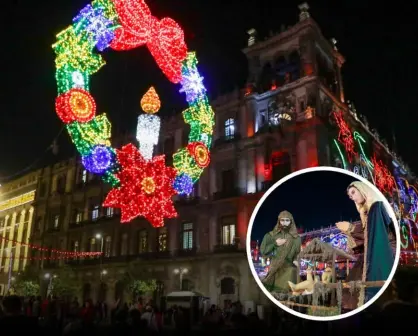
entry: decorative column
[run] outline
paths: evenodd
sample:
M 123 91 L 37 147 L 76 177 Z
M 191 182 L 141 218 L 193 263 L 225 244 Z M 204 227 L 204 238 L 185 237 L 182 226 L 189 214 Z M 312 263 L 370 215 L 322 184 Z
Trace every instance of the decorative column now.
M 245 152 L 240 152 L 238 158 L 238 186 L 241 192 L 246 193 L 247 191 L 247 162 L 246 157 L 247 153 Z
M 247 168 L 246 170 L 247 174 L 246 183 L 246 187 L 247 193 L 253 193 L 257 192 L 257 185 L 256 168 L 255 163 L 256 165 L 256 149 L 253 147 L 248 149 L 247 154 Z

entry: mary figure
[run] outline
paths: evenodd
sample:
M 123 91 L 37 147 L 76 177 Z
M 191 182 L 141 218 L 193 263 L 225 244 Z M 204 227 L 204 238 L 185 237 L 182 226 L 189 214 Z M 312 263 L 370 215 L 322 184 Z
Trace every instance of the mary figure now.
M 348 222 L 340 222 L 336 223 L 337 228 L 347 236 L 348 240 L 348 246 L 352 249 L 354 253 L 360 256 L 353 269 L 348 276 L 347 281 L 359 280 L 363 282 L 378 281 L 383 281 L 387 280 L 390 274 L 395 260 L 396 242 L 395 228 L 394 223 L 389 215 L 381 196 L 375 192 L 366 184 L 359 181 L 351 183 L 347 189 L 348 196 L 355 204 L 361 219 L 361 224 L 354 225 Z M 365 302 L 371 299 L 379 291 L 379 287 L 369 287 L 365 290 L 361 290 L 359 296 L 357 306 L 361 306 Z

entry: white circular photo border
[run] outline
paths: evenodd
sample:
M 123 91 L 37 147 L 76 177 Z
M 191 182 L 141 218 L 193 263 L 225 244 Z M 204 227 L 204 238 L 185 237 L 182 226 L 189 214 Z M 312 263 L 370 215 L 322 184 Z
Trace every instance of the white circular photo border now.
M 289 313 L 304 319 L 318 321 L 333 321 L 338 320 L 352 316 L 364 310 L 374 303 L 383 293 L 388 287 L 394 276 L 398 266 L 400 255 L 400 231 L 398 222 L 395 213 L 387 200 L 379 190 L 374 185 L 364 178 L 354 173 L 344 169 L 334 167 L 320 166 L 299 170 L 288 175 L 277 182 L 267 190 L 258 202 L 251 216 L 247 232 L 246 243 L 246 249 L 249 266 L 252 274 L 258 286 L 269 299 L 279 307 Z M 255 218 L 261 206 L 269 195 L 278 187 L 285 182 L 299 175 L 300 175 L 318 171 L 330 171 L 340 173 L 351 176 L 356 179 L 365 183 L 381 196 L 389 215 L 393 221 L 395 227 L 396 237 L 396 248 L 395 261 L 389 276 L 385 283 L 375 296 L 363 305 L 349 312 L 335 316 L 329 316 L 325 317 L 317 316 L 312 316 L 298 312 L 282 304 L 265 288 L 256 272 L 252 259 L 251 250 L 251 234 Z

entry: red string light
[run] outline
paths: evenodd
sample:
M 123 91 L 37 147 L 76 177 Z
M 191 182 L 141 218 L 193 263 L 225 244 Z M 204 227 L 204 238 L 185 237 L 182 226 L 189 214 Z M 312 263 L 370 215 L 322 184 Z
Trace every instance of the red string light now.
M 130 143 L 117 152 L 118 161 L 122 167 L 122 171 L 116 175 L 120 181 L 120 187 L 117 189 L 112 189 L 107 196 L 103 204 L 104 207 L 121 208 L 121 223 L 128 222 L 134 218 L 140 216 L 144 217 L 155 227 L 162 227 L 164 224 L 164 218 L 173 218 L 178 216 L 171 199 L 176 193 L 173 187 L 173 183 L 176 175 L 176 170 L 170 167 L 166 167 L 164 155 L 154 157 L 152 160 L 145 160 L 137 148 Z
M 160 68 L 170 81 L 174 83 L 179 83 L 182 77 L 181 71 L 182 65 L 182 61 L 187 57 L 187 47 L 184 38 L 184 33 L 179 24 L 170 18 L 164 18 L 160 20 L 152 16 L 151 12 L 144 0 L 113 0 L 121 24 L 120 28 L 116 29 L 114 38 L 111 44 L 111 48 L 118 50 L 127 50 L 146 45 Z
M 97 256 L 102 254 L 102 252 L 82 252 L 66 251 L 48 248 L 37 245 L 22 242 L 6 238 L 7 237 L 0 237 L 0 240 L 3 240 L 7 242 L 11 242 L 16 245 L 26 246 L 32 249 L 34 249 L 40 251 L 47 251 L 52 253 L 61 254 L 67 256 L 79 257 L 92 256 Z
M 381 160 L 377 160 L 375 156 L 372 159 L 372 163 L 374 167 L 374 174 L 375 184 L 379 190 L 380 189 L 383 192 L 391 192 L 395 189 L 396 183 L 395 185 L 395 180 L 393 176 L 387 167 L 383 164 Z
M 348 161 L 351 163 L 354 155 L 355 156 L 357 154 L 355 150 L 355 144 L 353 136 L 351 131 L 348 125 L 345 120 L 344 120 L 342 111 L 334 111 L 333 114 L 338 127 L 339 127 L 338 141 L 342 144 L 344 145 L 347 155 Z

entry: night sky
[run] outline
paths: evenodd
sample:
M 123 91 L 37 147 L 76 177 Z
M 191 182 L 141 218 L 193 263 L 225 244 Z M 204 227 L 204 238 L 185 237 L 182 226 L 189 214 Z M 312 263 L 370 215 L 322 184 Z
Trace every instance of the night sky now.
M 327 38 L 336 37 L 340 51 L 347 59 L 343 73 L 346 99 L 354 101 L 358 113 L 366 115 L 372 127 L 377 129 L 391 143 L 394 134 L 401 155 L 417 173 L 418 166 L 412 135 L 418 121 L 416 110 L 416 87 L 418 50 L 416 42 L 418 38 L 415 12 L 404 4 L 380 3 L 376 8 L 370 2 L 348 0 L 344 1 L 309 1 L 311 15 L 318 23 Z M 46 163 L 51 154 L 47 149 L 57 135 L 61 157 L 75 153 L 66 132 L 60 133 L 63 126 L 53 110 L 56 93 L 54 54 L 51 46 L 55 41 L 55 35 L 69 25 L 72 19 L 90 1 L 82 0 L 15 0 L 3 3 L 1 26 L 2 34 L 0 106 L 0 182 Z M 205 78 L 205 83 L 212 98 L 244 85 L 247 74 L 246 60 L 241 50 L 247 43 L 247 29 L 255 27 L 263 38 L 270 30 L 279 31 L 281 25 L 294 25 L 298 20 L 298 1 L 260 0 L 256 1 L 230 0 L 197 1 L 193 0 L 148 0 L 151 11 L 156 17 L 170 16 L 184 27 L 189 48 L 197 51 L 200 71 Z M 92 77 L 91 91 L 98 105 L 98 113 L 108 112 L 115 133 L 134 132 L 141 97 L 151 85 L 155 86 L 163 101 L 162 115 L 182 111 L 184 98 L 178 91 L 179 87 L 167 81 L 145 47 L 133 51 L 119 52 L 108 50 L 103 53 L 107 65 Z
M 358 180 L 353 177 L 342 173 L 331 171 L 316 171 L 299 175 L 288 180 L 275 189 L 267 198 L 258 210 L 251 233 L 251 239 L 262 241 L 264 235 L 273 229 L 277 222 L 277 218 L 280 212 L 286 210 L 292 213 L 297 227 L 306 230 L 318 229 L 332 225 L 339 221 L 354 221 L 359 220 L 359 216 L 355 206 L 348 196 L 346 190 L 350 183 Z

